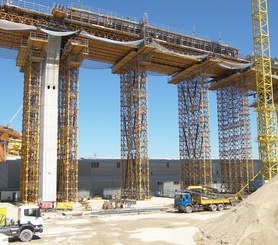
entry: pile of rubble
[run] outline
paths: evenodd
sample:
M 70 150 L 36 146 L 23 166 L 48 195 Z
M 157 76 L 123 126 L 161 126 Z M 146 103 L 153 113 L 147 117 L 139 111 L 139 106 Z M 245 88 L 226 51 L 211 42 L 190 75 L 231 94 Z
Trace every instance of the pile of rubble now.
M 234 207 L 217 219 L 210 222 L 202 227 L 201 231 L 198 235 L 198 239 L 201 244 L 211 245 L 218 244 L 241 244 L 245 245 L 268 244 L 278 244 L 278 175 L 269 182 L 269 183 L 265 185 L 248 197 L 248 198 L 238 205 Z

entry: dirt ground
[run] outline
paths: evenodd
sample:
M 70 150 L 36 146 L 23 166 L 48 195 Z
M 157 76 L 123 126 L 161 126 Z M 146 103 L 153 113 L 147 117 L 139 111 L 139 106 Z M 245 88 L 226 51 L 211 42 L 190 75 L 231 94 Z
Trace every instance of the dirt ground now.
M 71 216 L 65 217 L 60 214 L 48 213 L 44 214 L 44 232 L 35 237 L 29 244 L 35 245 L 36 244 L 89 244 L 114 245 L 127 244 L 131 245 L 136 244 L 148 244 L 152 245 L 159 244 L 179 244 L 194 245 L 193 236 L 198 232 L 201 225 L 210 220 L 218 217 L 225 212 L 201 212 L 189 214 L 179 213 L 164 210 L 162 211 L 154 211 L 147 213 L 101 215 L 99 216 L 78 216 L 80 217 Z M 162 203 L 157 200 L 144 205 L 154 207 L 158 205 L 152 203 Z M 17 240 L 10 239 L 10 244 L 23 244 Z M 169 203 L 173 203 L 173 198 L 168 201 L 163 203 L 170 209 Z M 140 207 L 144 206 L 141 202 Z

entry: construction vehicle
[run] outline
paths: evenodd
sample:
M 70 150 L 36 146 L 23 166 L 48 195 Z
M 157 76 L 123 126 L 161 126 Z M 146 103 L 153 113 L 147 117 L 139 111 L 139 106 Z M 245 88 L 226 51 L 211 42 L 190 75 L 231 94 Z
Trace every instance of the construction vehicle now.
M 27 242 L 32 240 L 34 234 L 43 232 L 43 223 L 39 206 L 33 205 L 23 205 L 19 207 L 18 212 L 18 221 L 17 223 L 11 219 L 7 219 L 6 216 L 6 212 L 0 212 L 2 213 L 0 219 L 2 221 L 2 225 L 0 227 L 0 234 L 3 234 L 9 237 L 18 238 L 23 242 Z
M 207 210 L 210 211 L 216 211 L 216 210 L 220 211 L 224 210 L 227 206 L 231 205 L 231 200 L 227 198 L 220 198 L 212 196 L 207 196 L 202 194 L 202 193 L 188 190 L 187 191 L 178 193 L 175 195 L 174 208 L 178 210 L 180 212 L 191 213 L 191 212 Z

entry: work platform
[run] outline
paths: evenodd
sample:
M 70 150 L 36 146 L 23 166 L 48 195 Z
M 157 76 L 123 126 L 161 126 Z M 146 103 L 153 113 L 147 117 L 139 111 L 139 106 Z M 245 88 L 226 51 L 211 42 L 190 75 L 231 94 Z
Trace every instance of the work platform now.
M 51 13 L 40 12 L 39 9 L 46 9 L 38 6 L 36 11 L 10 4 L 6 4 L 0 6 L 0 47 L 6 48 L 19 49 L 22 44 L 22 39 L 27 39 L 31 31 L 41 32 L 45 29 L 53 31 L 74 32 L 74 36 L 88 39 L 88 43 L 89 51 L 86 59 L 108 63 L 114 65 L 113 73 L 122 73 L 121 67 L 135 57 L 142 57 L 142 64 L 146 67 L 148 71 L 173 76 L 169 83 L 178 84 L 181 77 L 188 77 L 198 70 L 202 69 L 206 77 L 216 79 L 217 81 L 234 73 L 240 73 L 240 71 L 251 65 L 251 61 L 239 57 L 239 51 L 235 48 L 215 42 L 165 30 L 153 26 L 149 26 L 146 19 L 141 22 L 137 22 L 112 16 L 80 9 L 70 6 L 53 8 Z M 253 80 L 253 72 L 243 74 Z M 278 82 L 278 77 L 274 77 L 274 81 L 275 87 Z M 254 90 L 254 85 L 249 88 Z
M 149 71 L 160 73 L 171 76 L 181 72 L 190 67 L 189 71 L 190 73 L 197 63 L 199 68 L 201 64 L 208 65 L 208 62 L 202 61 L 212 59 L 216 56 L 218 60 L 212 64 L 218 69 L 212 69 L 212 78 L 225 74 L 225 69 L 220 70 L 216 65 L 221 61 L 232 62 L 236 64 L 245 64 L 249 62 L 239 58 L 237 49 L 226 45 L 202 39 L 168 31 L 151 26 L 146 22 L 136 22 L 111 16 L 70 7 L 60 10 L 58 7 L 48 14 L 12 5 L 1 5 L 0 12 L 0 47 L 18 49 L 22 46 L 22 39 L 29 37 L 29 33 L 35 31 L 40 32 L 45 29 L 53 31 L 70 31 L 77 32 L 73 35 L 89 39 L 89 52 L 87 59 L 109 63 L 115 66 L 113 73 L 121 73 L 120 66 L 136 56 L 145 57 L 142 61 Z M 57 15 L 57 11 L 64 13 Z

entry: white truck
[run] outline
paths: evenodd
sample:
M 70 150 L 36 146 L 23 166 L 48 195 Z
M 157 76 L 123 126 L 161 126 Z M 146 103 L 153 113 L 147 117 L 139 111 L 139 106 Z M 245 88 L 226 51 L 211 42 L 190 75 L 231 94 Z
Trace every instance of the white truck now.
M 1 233 L 8 236 L 9 237 L 19 238 L 22 242 L 26 242 L 30 241 L 35 233 L 39 233 L 43 232 L 43 223 L 39 206 L 33 205 L 23 205 L 19 207 L 18 212 L 18 221 L 16 222 L 12 220 L 9 221 L 11 222 L 6 222 L 9 220 L 5 217 L 1 217 L 6 219 L 5 220 L 4 226 L 0 226 L 0 233 Z

